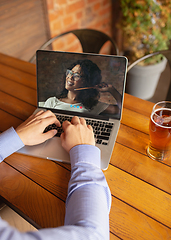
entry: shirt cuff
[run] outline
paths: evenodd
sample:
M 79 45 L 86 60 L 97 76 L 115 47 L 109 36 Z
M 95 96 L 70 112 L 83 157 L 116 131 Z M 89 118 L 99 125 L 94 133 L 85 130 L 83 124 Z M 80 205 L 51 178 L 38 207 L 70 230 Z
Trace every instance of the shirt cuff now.
M 69 153 L 70 154 L 71 170 L 75 165 L 77 163 L 87 163 L 93 165 L 94 165 L 99 168 L 101 168 L 101 154 L 100 149 L 96 147 L 97 146 L 82 144 L 84 145 L 78 145 L 72 148 Z
M 0 162 L 1 162 L 7 157 L 18 150 L 24 146 L 24 144 L 12 126 L 11 128 L 0 134 Z

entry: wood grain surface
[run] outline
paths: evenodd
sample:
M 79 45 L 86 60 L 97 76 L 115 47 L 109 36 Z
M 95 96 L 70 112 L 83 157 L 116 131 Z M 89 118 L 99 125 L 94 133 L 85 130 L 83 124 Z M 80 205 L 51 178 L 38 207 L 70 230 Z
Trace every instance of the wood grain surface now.
M 146 148 L 149 142 L 148 128 L 149 126 L 149 117 L 154 104 L 150 102 L 125 94 L 122 119 L 119 131 L 110 161 L 109 167 L 104 173 L 111 190 L 112 198 L 112 205 L 110 213 L 110 239 L 156 239 L 171 239 L 171 159 L 160 162 L 151 160 L 146 153 Z M 34 157 L 26 156 L 18 153 L 14 153 L 3 161 L 0 165 L 0 195 L 11 207 L 27 220 L 38 228 L 53 227 L 59 226 L 63 224 L 65 212 L 65 202 L 67 194 L 68 183 L 70 176 L 70 165 L 66 164 Z M 36 107 L 36 74 L 35 65 L 13 58 L 0 54 L 0 130 L 1 132 L 12 126 L 16 127 L 32 113 Z

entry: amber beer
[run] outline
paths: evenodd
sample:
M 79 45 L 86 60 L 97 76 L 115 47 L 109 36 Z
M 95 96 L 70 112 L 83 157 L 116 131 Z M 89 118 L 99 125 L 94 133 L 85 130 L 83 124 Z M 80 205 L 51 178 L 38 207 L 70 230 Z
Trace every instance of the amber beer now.
M 148 156 L 155 160 L 157 160 L 161 161 L 170 157 L 171 155 L 171 102 L 160 102 L 155 105 L 152 112 L 149 125 L 150 142 L 147 151 Z

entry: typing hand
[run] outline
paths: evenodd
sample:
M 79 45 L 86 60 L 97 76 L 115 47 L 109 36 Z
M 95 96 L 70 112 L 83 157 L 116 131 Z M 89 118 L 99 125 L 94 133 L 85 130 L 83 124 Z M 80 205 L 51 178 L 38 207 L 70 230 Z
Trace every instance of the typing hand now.
M 86 123 L 85 119 L 81 118 L 76 117 L 76 116 L 72 118 L 71 122 L 67 121 L 64 122 L 62 126 L 64 131 L 61 135 L 61 140 L 63 148 L 68 152 L 75 146 L 78 145 L 82 144 L 95 145 L 95 143 L 93 131 L 92 127 L 90 125 L 86 125 Z
M 25 145 L 34 145 L 39 144 L 53 137 L 57 132 L 58 131 L 54 129 L 49 131 L 45 133 L 43 133 L 45 128 L 49 125 L 54 123 L 59 127 L 61 126 L 60 122 L 59 122 L 54 114 L 50 111 L 43 112 L 45 111 L 40 111 L 34 115 L 32 115 L 24 122 L 19 126 L 16 129 L 17 134 L 18 134 L 22 141 Z

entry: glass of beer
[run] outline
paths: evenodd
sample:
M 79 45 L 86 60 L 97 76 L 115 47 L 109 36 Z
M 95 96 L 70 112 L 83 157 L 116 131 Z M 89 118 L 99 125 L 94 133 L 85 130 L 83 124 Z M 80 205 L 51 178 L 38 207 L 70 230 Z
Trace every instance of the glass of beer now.
M 154 160 L 162 161 L 171 157 L 171 102 L 167 101 L 161 101 L 163 102 L 156 103 L 154 106 L 151 114 L 149 126 L 150 142 L 147 148 L 147 152 L 148 156 Z

